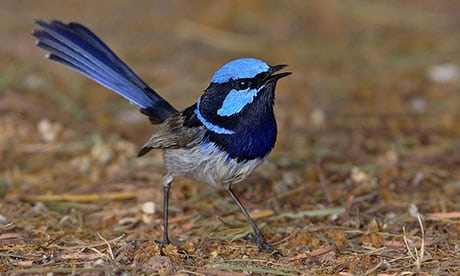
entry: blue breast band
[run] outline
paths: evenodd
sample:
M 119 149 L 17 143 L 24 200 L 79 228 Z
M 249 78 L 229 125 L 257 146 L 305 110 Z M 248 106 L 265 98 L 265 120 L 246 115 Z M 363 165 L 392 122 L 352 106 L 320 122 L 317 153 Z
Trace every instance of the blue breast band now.
M 234 131 L 223 128 L 213 124 L 205 119 L 199 111 L 201 97 L 197 102 L 197 107 L 194 111 L 198 118 L 205 127 L 209 130 L 219 134 L 234 134 Z

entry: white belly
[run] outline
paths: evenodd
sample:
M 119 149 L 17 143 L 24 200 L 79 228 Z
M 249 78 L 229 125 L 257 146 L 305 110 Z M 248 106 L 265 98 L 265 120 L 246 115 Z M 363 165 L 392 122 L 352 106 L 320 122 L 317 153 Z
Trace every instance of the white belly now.
M 196 181 L 206 183 L 216 187 L 225 187 L 225 185 L 233 184 L 243 180 L 265 159 L 257 159 L 246 161 L 238 162 L 234 159 L 229 158 L 228 154 L 220 150 L 213 144 L 207 144 L 206 146 L 198 145 L 189 149 L 178 148 L 180 149 L 165 149 L 163 154 L 165 162 L 166 174 L 173 177 L 178 176 L 183 176 Z

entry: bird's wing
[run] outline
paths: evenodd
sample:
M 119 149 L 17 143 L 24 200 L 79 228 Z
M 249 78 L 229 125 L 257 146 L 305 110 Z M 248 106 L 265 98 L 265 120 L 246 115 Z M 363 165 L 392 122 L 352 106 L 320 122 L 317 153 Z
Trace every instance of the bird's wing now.
M 206 133 L 206 129 L 202 126 L 187 126 L 187 117 L 182 113 L 180 113 L 171 117 L 165 121 L 158 127 L 145 145 L 141 149 L 138 154 L 138 156 L 144 155 L 153 149 L 158 148 L 164 149 L 173 148 L 186 148 L 191 147 L 202 141 L 204 136 Z

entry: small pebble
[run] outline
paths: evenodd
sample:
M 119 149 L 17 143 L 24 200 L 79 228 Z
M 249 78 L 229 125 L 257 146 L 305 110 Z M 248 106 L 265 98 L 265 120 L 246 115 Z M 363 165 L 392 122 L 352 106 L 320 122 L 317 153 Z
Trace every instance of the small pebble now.
M 44 213 L 48 212 L 48 209 L 45 204 L 41 202 L 37 202 L 34 206 L 33 208 L 32 206 L 32 211 L 38 213 Z
M 27 89 L 32 90 L 36 90 L 40 88 L 41 87 L 43 87 L 44 83 L 43 79 L 38 75 L 36 74 L 28 74 L 24 79 L 24 84 Z
M 138 220 L 137 218 L 133 217 L 127 217 L 120 219 L 118 222 L 119 225 L 128 225 L 136 223 Z
M 339 218 L 339 214 L 333 214 L 329 216 L 329 220 L 333 222 L 337 220 Z
M 42 138 L 45 142 L 55 142 L 63 128 L 61 124 L 56 122 L 52 122 L 46 119 L 42 119 L 37 125 L 37 129 Z
M 94 262 L 94 266 L 102 266 L 104 264 L 104 260 L 100 259 L 99 259 Z
M 7 221 L 7 218 L 0 214 L 0 224 L 4 224 L 7 223 L 8 219 Z
M 419 215 L 418 208 L 415 204 L 411 204 L 408 208 L 409 215 L 412 217 L 417 217 L 418 213 Z
M 443 63 L 445 64 L 441 64 L 430 66 L 428 69 L 427 75 L 431 81 L 441 83 L 446 83 L 456 81 L 460 76 L 460 69 L 458 65 L 457 64 L 447 63 Z
M 323 110 L 321 109 L 317 109 L 317 108 L 313 110 L 310 115 L 310 119 L 312 123 L 315 127 L 319 128 L 323 126 L 325 122 L 325 114 Z
M 428 102 L 427 101 L 424 97 L 420 96 L 418 96 L 410 100 L 410 105 L 413 111 L 417 113 L 423 113 L 427 110 L 428 106 Z
M 156 207 L 154 202 L 148 201 L 150 202 L 146 202 L 142 205 L 142 209 L 143 213 L 148 214 L 150 215 L 155 214 L 156 211 Z
M 369 176 L 363 171 L 359 168 L 355 166 L 355 167 L 352 168 L 351 173 L 351 178 L 354 183 L 362 183 L 369 180 Z
M 424 180 L 424 173 L 421 171 L 417 171 L 412 180 L 412 184 L 416 186 L 419 186 Z
M 152 217 L 152 216 L 144 214 L 142 216 L 142 222 L 146 224 L 151 224 L 153 220 Z
M 95 143 L 91 149 L 90 153 L 92 158 L 102 164 L 106 164 L 111 160 L 113 159 L 114 155 L 114 153 L 110 146 L 105 143 L 105 142 L 98 139 Z

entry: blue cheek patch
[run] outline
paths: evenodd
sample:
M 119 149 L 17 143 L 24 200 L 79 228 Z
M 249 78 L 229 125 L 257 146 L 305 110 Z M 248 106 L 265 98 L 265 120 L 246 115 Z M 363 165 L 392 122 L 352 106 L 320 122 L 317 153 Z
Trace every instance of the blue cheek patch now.
M 234 115 L 238 113 L 248 104 L 252 103 L 257 94 L 259 90 L 249 88 L 244 90 L 238 90 L 232 89 L 227 95 L 223 102 L 221 108 L 217 112 L 218 115 L 223 116 L 230 116 Z
M 225 129 L 227 128 L 220 127 L 206 120 L 199 111 L 201 97 L 197 102 L 197 107 L 194 112 L 197 116 L 197 117 L 205 127 L 209 130 L 218 134 L 234 134 L 235 132 L 231 130 Z

